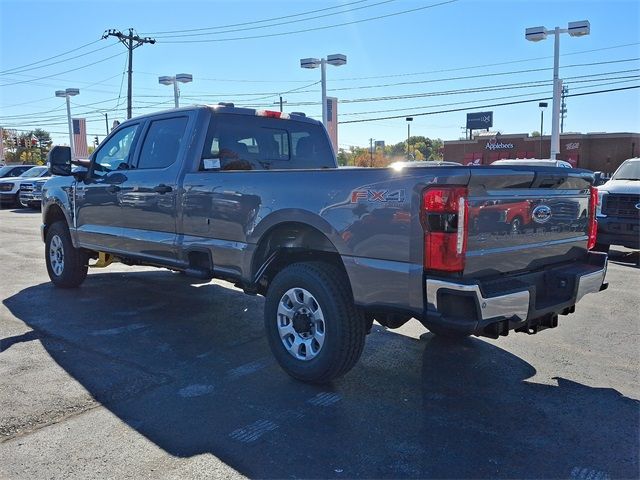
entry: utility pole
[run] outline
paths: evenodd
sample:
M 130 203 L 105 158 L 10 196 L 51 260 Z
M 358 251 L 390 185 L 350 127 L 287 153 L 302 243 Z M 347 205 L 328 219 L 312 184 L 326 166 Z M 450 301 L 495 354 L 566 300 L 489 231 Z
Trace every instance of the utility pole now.
M 108 113 L 104 113 L 105 119 L 106 135 L 109 135 L 108 115 Z
M 157 41 L 149 37 L 140 37 L 134 34 L 134 29 L 130 27 L 128 36 L 118 30 L 110 29 L 104 32 L 102 39 L 105 39 L 111 36 L 118 38 L 128 51 L 128 83 L 127 106 L 127 119 L 132 118 L 132 74 L 133 52 L 134 49 L 146 43 L 153 44 Z
M 373 143 L 374 139 L 372 138 L 370 138 L 370 167 L 374 166 L 373 165 Z
M 274 104 L 279 104 L 280 111 L 282 114 L 283 110 L 283 104 L 288 102 L 285 99 L 284 101 L 282 95 L 280 95 L 279 98 L 279 102 L 274 102 Z
M 562 89 L 561 102 L 561 111 L 560 109 L 561 119 L 560 132 L 563 133 L 564 129 L 564 120 L 566 116 L 567 112 L 566 103 L 565 98 L 569 91 L 568 87 L 563 85 Z

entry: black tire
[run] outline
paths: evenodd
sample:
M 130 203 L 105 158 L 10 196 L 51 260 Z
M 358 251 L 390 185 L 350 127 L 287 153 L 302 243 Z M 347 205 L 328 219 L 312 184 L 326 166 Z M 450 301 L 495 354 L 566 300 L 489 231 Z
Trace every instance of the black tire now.
M 608 244 L 596 243 L 593 249 L 593 251 L 607 253 L 609 253 L 610 247 L 610 245 Z
M 73 246 L 68 228 L 64 221 L 59 221 L 54 223 L 48 228 L 45 241 L 45 260 L 49 277 L 54 285 L 61 288 L 74 288 L 79 286 L 86 278 L 88 269 L 88 256 L 84 251 Z M 61 245 L 62 256 L 54 260 L 55 252 L 59 250 Z
M 347 373 L 357 362 L 363 350 L 366 333 L 366 322 L 362 311 L 355 306 L 346 275 L 337 267 L 327 263 L 317 262 L 304 262 L 290 265 L 277 274 L 269 286 L 266 296 L 264 315 L 265 327 L 271 350 L 282 369 L 291 376 L 299 380 L 310 383 L 326 383 Z M 281 321 L 278 315 L 278 308 L 286 293 L 293 289 L 303 289 L 312 295 L 322 313 L 324 332 L 324 342 L 315 356 L 309 359 L 298 359 L 286 348 L 279 334 L 278 322 Z

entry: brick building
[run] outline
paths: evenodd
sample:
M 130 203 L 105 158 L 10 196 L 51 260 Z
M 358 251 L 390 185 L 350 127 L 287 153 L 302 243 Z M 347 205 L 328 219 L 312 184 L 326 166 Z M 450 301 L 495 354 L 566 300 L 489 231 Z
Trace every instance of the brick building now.
M 557 159 L 569 161 L 574 167 L 585 168 L 590 170 L 611 173 L 625 160 L 633 157 L 640 156 L 640 133 L 590 133 L 586 134 L 566 133 L 560 136 L 560 153 Z M 444 141 L 444 159 L 448 161 L 457 161 L 466 165 L 472 163 L 480 165 L 489 165 L 494 161 L 500 159 L 533 158 L 550 158 L 550 136 L 536 137 L 531 137 L 526 134 L 484 134 L 476 136 L 473 140 Z

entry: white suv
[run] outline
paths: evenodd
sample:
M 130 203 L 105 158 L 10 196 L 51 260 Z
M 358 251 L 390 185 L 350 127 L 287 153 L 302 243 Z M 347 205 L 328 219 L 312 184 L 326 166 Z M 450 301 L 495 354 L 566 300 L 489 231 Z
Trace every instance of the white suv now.
M 0 205 L 7 205 L 20 207 L 19 199 L 20 187 L 23 182 L 29 182 L 35 179 L 49 175 L 47 166 L 36 166 L 28 170 L 17 177 L 12 177 L 0 179 Z

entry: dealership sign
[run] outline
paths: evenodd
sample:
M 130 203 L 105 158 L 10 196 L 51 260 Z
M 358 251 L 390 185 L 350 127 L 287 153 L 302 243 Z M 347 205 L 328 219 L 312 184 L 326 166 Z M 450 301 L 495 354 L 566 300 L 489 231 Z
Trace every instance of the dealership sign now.
M 493 121 L 493 112 L 477 112 L 473 113 L 467 113 L 466 128 L 469 129 L 485 129 L 489 128 L 493 126 L 492 119 Z
M 500 142 L 495 138 L 493 138 L 486 143 L 485 149 L 493 151 L 494 150 L 502 150 L 513 149 L 514 147 L 515 146 L 511 143 L 504 143 Z

